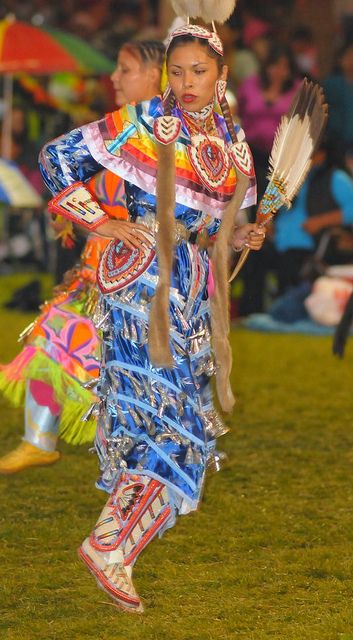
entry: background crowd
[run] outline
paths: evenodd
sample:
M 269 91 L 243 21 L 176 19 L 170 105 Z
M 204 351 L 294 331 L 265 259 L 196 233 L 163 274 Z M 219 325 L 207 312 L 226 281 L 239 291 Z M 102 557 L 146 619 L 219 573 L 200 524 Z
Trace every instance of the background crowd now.
M 335 21 L 330 27 L 330 39 L 315 29 L 306 17 L 310 14 L 306 0 L 273 0 L 261 8 L 257 2 L 240 0 L 236 13 L 220 30 L 229 71 L 229 97 L 236 117 L 241 120 L 254 156 L 260 198 L 265 189 L 269 156 L 275 131 L 282 115 L 286 112 L 304 75 L 322 85 L 329 107 L 328 131 L 314 159 L 313 167 L 294 204 L 290 214 L 280 212 L 262 252 L 251 256 L 233 290 L 233 312 L 235 317 L 265 311 L 290 291 L 300 291 L 300 301 L 310 293 L 313 281 L 325 272 L 327 265 L 353 264 L 353 17 L 341 2 L 331 3 Z M 47 197 L 37 167 L 38 151 L 45 141 L 77 125 L 97 118 L 115 108 L 114 95 L 109 73 L 87 74 L 57 73 L 50 76 L 15 75 L 12 111 L 12 134 L 11 157 L 46 202 Z M 12 15 L 39 28 L 56 28 L 83 39 L 110 61 L 113 71 L 118 49 L 128 39 L 164 39 L 172 16 L 163 0 L 75 0 L 64 0 L 60 3 L 49 3 L 44 0 L 5 0 L 0 10 L 0 19 Z M 56 281 L 60 280 L 64 271 L 79 254 L 81 245 L 79 236 L 75 248 L 65 253 L 54 240 L 55 232 L 49 224 L 44 207 L 36 209 L 16 208 L 0 203 L 2 210 L 2 240 L 0 244 L 0 271 L 5 272 L 25 266 L 52 272 Z M 3 100 L 0 104 L 2 118 L 7 106 Z M 303 309 L 292 305 L 294 317 Z M 246 212 L 250 220 L 254 220 L 254 210 Z

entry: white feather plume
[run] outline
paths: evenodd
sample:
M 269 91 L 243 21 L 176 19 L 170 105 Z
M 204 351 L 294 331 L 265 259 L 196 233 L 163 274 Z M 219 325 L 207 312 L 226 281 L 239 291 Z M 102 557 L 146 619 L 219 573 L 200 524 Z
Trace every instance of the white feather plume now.
M 324 97 L 321 88 L 311 82 L 304 80 L 289 112 L 283 116 L 276 132 L 270 158 L 270 171 L 269 180 L 279 179 L 285 187 L 285 203 L 289 205 L 305 180 L 311 164 L 311 159 L 321 135 L 327 119 L 327 106 L 324 102 Z
M 235 8 L 237 0 L 171 0 L 172 7 L 177 15 L 185 17 L 189 16 L 192 18 L 201 18 L 206 23 L 210 23 L 215 20 L 219 23 L 224 23 L 232 14 Z
M 236 5 L 236 0 L 223 0 L 219 1 L 213 0 L 200 0 L 201 10 L 202 11 L 201 16 L 206 23 L 211 23 L 212 21 L 216 21 L 219 23 L 223 23 L 230 17 L 234 10 Z

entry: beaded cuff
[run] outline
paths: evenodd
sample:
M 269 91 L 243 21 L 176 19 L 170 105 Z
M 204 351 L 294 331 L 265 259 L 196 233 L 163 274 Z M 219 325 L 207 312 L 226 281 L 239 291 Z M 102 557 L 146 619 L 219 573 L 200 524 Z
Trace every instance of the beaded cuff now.
M 48 205 L 48 209 L 51 213 L 58 214 L 84 227 L 90 231 L 94 230 L 103 223 L 109 220 L 109 216 L 101 208 L 83 182 L 76 182 L 66 188 L 49 201 Z

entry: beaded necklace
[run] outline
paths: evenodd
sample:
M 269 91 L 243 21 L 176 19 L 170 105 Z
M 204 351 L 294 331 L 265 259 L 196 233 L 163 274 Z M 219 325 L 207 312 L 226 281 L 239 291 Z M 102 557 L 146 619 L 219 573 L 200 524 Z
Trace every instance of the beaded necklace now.
M 209 104 L 200 112 L 189 112 L 184 110 L 179 106 L 182 120 L 190 136 L 191 143 L 187 148 L 188 156 L 195 172 L 209 191 L 216 191 L 227 179 L 231 165 L 230 160 L 224 140 L 219 137 L 214 118 L 213 108 L 213 104 Z

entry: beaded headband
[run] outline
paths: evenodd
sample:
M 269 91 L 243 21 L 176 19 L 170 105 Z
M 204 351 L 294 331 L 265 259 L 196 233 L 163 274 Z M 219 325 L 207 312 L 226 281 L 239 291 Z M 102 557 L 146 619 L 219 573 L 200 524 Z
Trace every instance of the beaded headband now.
M 167 51 L 172 41 L 176 38 L 180 36 L 190 35 L 198 38 L 207 40 L 210 47 L 219 55 L 223 56 L 223 46 L 221 41 L 216 31 L 211 31 L 201 26 L 194 24 L 186 24 L 172 31 L 165 42 Z
M 230 16 L 235 8 L 237 0 L 198 0 L 170 0 L 176 15 L 185 19 L 186 24 L 176 29 L 170 33 L 166 41 L 166 48 L 167 50 L 174 38 L 181 36 L 189 35 L 198 38 L 207 40 L 210 47 L 218 54 L 223 56 L 223 48 L 222 43 L 216 31 L 215 22 L 224 23 Z M 201 18 L 205 24 L 212 24 L 212 30 L 196 24 L 190 24 L 190 18 Z

